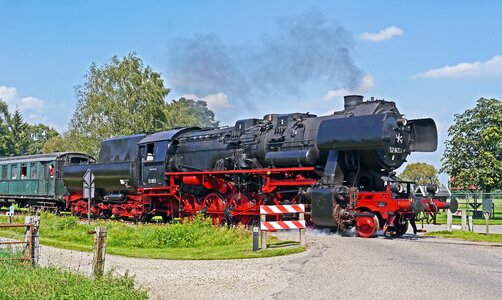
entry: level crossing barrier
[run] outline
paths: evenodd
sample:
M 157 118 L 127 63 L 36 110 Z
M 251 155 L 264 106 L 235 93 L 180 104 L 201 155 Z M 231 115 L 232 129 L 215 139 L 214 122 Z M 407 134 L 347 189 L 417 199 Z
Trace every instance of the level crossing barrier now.
M 285 230 L 298 229 L 300 236 L 300 245 L 304 247 L 306 243 L 305 234 L 305 229 L 306 227 L 304 218 L 305 210 L 305 204 L 292 204 L 290 205 L 272 205 L 268 206 L 262 205 L 260 208 L 260 230 L 262 250 L 267 248 L 266 240 L 267 236 L 267 232 L 271 232 L 279 230 Z M 298 220 L 278 221 L 267 221 L 267 216 L 273 216 L 284 215 L 286 214 L 298 214 Z

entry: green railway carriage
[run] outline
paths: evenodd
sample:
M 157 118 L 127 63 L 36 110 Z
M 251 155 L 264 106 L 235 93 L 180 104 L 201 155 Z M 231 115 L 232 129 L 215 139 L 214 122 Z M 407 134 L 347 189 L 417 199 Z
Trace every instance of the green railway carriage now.
M 21 207 L 29 207 L 33 209 L 58 209 L 64 207 L 66 191 L 63 181 L 63 166 L 93 163 L 95 159 L 90 156 L 85 154 L 69 152 L 57 152 L 59 153 L 41 154 L 0 158 L 0 207 L 7 206 L 17 203 Z

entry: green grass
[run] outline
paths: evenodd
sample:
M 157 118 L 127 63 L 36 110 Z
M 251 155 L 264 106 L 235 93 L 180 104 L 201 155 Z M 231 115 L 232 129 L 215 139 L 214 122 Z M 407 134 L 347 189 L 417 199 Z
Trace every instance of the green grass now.
M 135 289 L 134 286 L 133 278 L 128 276 L 114 276 L 107 274 L 100 278 L 96 279 L 92 279 L 76 273 L 58 270 L 54 268 L 32 268 L 30 265 L 16 261 L 0 261 L 0 276 L 1 280 L 0 289 L 0 299 L 148 299 L 146 291 L 142 289 Z M 0 253 L 0 256 L 6 257 L 6 253 Z
M 489 225 L 502 225 L 502 199 L 494 199 L 493 202 L 494 203 L 495 215 L 489 219 Z M 447 215 L 446 211 L 437 215 L 437 222 L 441 224 L 445 224 L 447 219 Z M 459 205 L 458 210 L 464 209 L 469 210 L 468 215 L 472 216 L 472 209 L 473 208 L 468 205 L 464 203 Z M 485 218 L 476 218 L 472 220 L 474 225 L 485 225 Z M 460 225 L 461 223 L 461 216 L 453 216 L 453 224 Z M 457 199 L 461 202 L 466 201 L 465 199 Z M 481 206 L 478 210 L 482 210 Z
M 299 247 L 297 243 L 286 243 L 286 247 L 276 247 L 285 243 L 272 237 L 267 240 L 271 245 L 270 249 L 256 252 L 252 252 L 252 237 L 250 231 L 241 227 L 232 228 L 222 227 L 215 227 L 208 221 L 204 221 L 201 216 L 191 223 L 162 225 L 156 224 L 144 224 L 136 225 L 115 221 L 101 221 L 93 222 L 90 227 L 83 223 L 78 218 L 71 216 L 58 216 L 44 212 L 41 216 L 40 235 L 41 244 L 67 249 L 86 251 L 93 251 L 93 235 L 87 232 L 98 226 L 107 226 L 107 254 L 135 257 L 172 259 L 201 259 L 199 260 L 249 258 L 266 257 L 296 253 L 304 251 L 305 247 Z M 0 232 L 0 236 L 21 238 L 23 234 L 23 229 L 10 229 L 2 228 Z M 14 222 L 21 223 L 21 216 Z
M 429 236 L 434 236 L 448 238 L 460 239 L 464 240 L 481 242 L 500 243 L 502 244 L 502 234 L 490 234 L 488 235 L 481 233 L 462 231 L 439 231 L 435 232 L 431 232 L 424 235 Z

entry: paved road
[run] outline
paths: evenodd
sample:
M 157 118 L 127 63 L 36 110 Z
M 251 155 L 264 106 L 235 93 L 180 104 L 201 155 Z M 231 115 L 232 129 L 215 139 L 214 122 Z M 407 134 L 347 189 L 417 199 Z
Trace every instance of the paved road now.
M 329 235 L 315 231 L 309 231 L 307 236 L 309 248 L 307 252 L 288 256 L 263 259 L 220 261 L 174 261 L 127 258 L 107 255 L 107 268 L 123 274 L 127 269 L 140 285 L 149 289 L 152 299 L 234 299 L 238 298 L 247 299 L 396 299 L 500 299 L 502 292 L 502 247 L 467 242 L 416 236 L 408 233 L 401 239 L 392 240 L 383 238 L 367 239 Z M 43 247 L 42 251 L 43 264 L 52 263 L 77 266 L 80 271 L 90 270 L 86 265 L 91 259 L 90 254 Z

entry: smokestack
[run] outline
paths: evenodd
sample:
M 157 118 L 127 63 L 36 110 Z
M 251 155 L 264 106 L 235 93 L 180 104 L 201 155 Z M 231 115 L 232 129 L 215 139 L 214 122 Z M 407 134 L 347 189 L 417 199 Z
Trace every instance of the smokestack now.
M 345 96 L 344 97 L 344 107 L 345 111 L 350 111 L 354 109 L 357 105 L 363 102 L 363 99 L 364 97 L 360 95 L 347 95 Z

